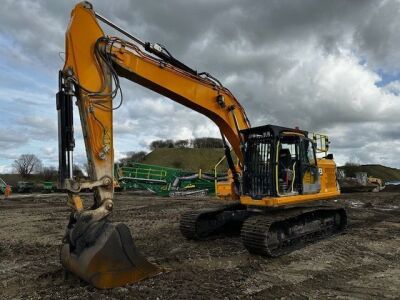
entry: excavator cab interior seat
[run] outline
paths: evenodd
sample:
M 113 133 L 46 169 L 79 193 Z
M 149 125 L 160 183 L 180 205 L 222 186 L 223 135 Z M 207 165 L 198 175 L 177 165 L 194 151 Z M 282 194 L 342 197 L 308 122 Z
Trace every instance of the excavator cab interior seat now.
M 292 157 L 292 155 L 289 148 L 284 148 L 279 150 L 279 170 L 280 192 L 282 193 L 286 193 L 293 192 L 294 184 L 293 179 L 294 181 L 295 175 L 295 169 L 296 159 Z

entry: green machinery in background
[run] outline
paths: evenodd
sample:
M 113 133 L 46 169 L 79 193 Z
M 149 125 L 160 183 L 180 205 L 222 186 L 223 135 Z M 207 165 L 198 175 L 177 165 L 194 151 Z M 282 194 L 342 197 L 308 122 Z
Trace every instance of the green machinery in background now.
M 20 193 L 31 193 L 33 190 L 35 186 L 33 182 L 25 181 L 18 181 L 17 184 L 17 192 Z
M 123 190 L 147 190 L 155 193 L 160 196 L 204 196 L 208 194 L 215 194 L 215 176 L 212 174 L 202 173 L 200 169 L 198 173 L 189 172 L 179 169 L 139 163 L 131 163 L 131 166 L 121 166 L 115 165 L 114 175 L 116 180 L 116 186 Z
M 0 193 L 3 194 L 4 194 L 7 186 L 6 182 L 1 178 L 0 179 Z
M 16 186 L 15 187 L 15 191 L 19 193 L 31 193 L 34 191 L 48 193 L 56 191 L 56 187 L 54 183 L 50 181 L 45 181 L 41 184 L 36 184 L 35 186 L 35 183 L 30 181 L 18 181 Z M 1 178 L 0 179 L 0 194 L 4 194 L 7 186 L 6 182 Z
M 53 182 L 49 181 L 44 181 L 43 184 L 43 188 L 42 186 L 43 192 L 47 193 L 51 193 L 51 192 L 55 191 L 55 184 L 54 186 Z

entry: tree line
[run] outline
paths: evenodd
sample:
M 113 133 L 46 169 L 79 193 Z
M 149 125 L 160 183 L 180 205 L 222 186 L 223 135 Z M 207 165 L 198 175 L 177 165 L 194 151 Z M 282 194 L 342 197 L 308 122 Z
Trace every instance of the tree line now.
M 35 154 L 23 154 L 13 162 L 12 166 L 15 172 L 19 174 L 23 178 L 27 178 L 32 174 L 39 174 L 46 180 L 56 180 L 58 172 L 57 168 L 53 166 L 44 166 L 41 160 Z M 209 137 L 205 137 L 201 138 L 175 140 L 170 139 L 160 140 L 156 140 L 150 143 L 149 147 L 152 151 L 159 148 L 223 148 L 223 144 L 222 139 Z M 144 151 L 135 152 L 133 151 L 128 153 L 127 157 L 120 160 L 120 163 L 125 164 L 129 162 L 142 162 L 147 153 Z M 88 168 L 86 163 L 82 168 L 77 165 L 73 165 L 75 176 L 84 177 L 83 168 L 88 174 Z
M 42 162 L 36 155 L 32 154 L 21 154 L 18 159 L 14 160 L 12 166 L 15 171 L 24 179 L 29 178 L 33 174 L 37 174 L 43 177 L 44 180 L 48 181 L 57 180 L 58 173 L 58 169 L 54 166 L 43 166 Z M 81 167 L 77 165 L 73 165 L 73 169 L 75 176 L 84 177 L 83 171 Z
M 170 139 L 162 140 L 157 140 L 153 141 L 150 145 L 150 150 L 154 150 L 158 148 L 223 148 L 223 144 L 222 139 L 218 138 L 206 137 L 201 138 L 189 139 L 176 140 L 176 141 Z

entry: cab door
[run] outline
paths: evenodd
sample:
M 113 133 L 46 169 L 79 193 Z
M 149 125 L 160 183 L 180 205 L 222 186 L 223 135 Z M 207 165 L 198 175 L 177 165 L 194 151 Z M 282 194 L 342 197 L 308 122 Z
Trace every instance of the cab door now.
M 315 143 L 311 140 L 307 138 L 300 138 L 300 164 L 302 187 L 302 194 L 312 194 L 319 193 L 321 188 L 320 181 L 320 176 L 317 164 L 316 153 L 316 147 Z

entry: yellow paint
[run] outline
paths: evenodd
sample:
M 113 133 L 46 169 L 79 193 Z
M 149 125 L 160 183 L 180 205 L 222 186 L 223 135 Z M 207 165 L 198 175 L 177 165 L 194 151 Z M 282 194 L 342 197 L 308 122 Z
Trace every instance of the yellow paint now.
M 79 212 L 83 210 L 83 203 L 79 195 L 75 194 L 69 194 L 68 201 L 68 203 L 67 204 L 76 211 Z
M 108 93 L 112 90 L 110 73 L 105 75 L 94 55 L 94 46 L 98 38 L 103 37 L 105 33 L 99 26 L 92 10 L 85 7 L 83 3 L 79 3 L 74 9 L 71 14 L 71 20 L 66 33 L 66 60 L 63 70 L 64 74 L 70 71 L 82 87 L 88 90 L 97 92 L 103 90 L 104 95 Z M 114 160 L 113 145 L 113 122 L 112 99 L 108 94 L 98 98 L 82 90 L 77 96 L 77 103 L 79 110 L 83 133 L 85 137 L 86 154 L 89 162 L 92 167 L 90 176 L 92 180 L 98 180 L 105 176 L 112 177 Z M 112 198 L 113 192 L 113 188 L 99 187 L 100 199 Z M 99 102 L 108 109 L 102 109 L 95 103 Z M 102 150 L 108 150 L 102 159 L 100 156 Z
M 232 200 L 233 199 L 239 199 L 239 195 L 238 195 L 233 191 L 235 191 L 234 186 L 234 182 L 232 178 L 228 178 L 228 180 L 226 181 L 221 181 L 217 183 L 216 187 L 216 194 L 219 198 Z

